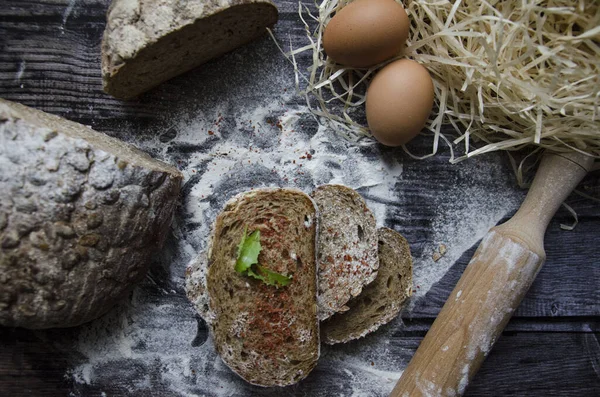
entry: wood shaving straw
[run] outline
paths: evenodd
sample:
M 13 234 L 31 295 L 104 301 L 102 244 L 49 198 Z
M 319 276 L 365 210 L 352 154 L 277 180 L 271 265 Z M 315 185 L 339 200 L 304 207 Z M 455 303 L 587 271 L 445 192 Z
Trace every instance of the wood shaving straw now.
M 559 152 L 575 150 L 600 159 L 600 3 L 596 0 L 560 0 L 552 1 L 532 0 L 474 1 L 413 0 L 403 2 L 411 23 L 405 56 L 413 59 L 427 67 L 434 81 L 437 112 L 433 112 L 425 128 L 433 133 L 432 152 L 426 155 L 417 158 L 424 158 L 436 154 L 441 139 L 451 147 L 451 162 L 498 150 L 518 150 L 529 145 Z M 368 129 L 353 118 L 356 108 L 364 106 L 367 83 L 378 69 L 401 56 L 369 69 L 351 69 L 337 65 L 328 59 L 322 49 L 322 36 L 325 27 L 336 11 L 351 1 L 345 0 L 325 0 L 317 5 L 318 15 L 313 15 L 309 9 L 300 3 L 299 14 L 305 28 L 309 43 L 304 47 L 291 50 L 285 54 L 295 67 L 297 89 L 304 95 L 312 112 L 347 138 L 360 143 L 372 143 Z M 306 72 L 298 70 L 296 56 L 307 52 L 312 53 L 313 66 Z M 455 137 L 447 137 L 440 131 L 443 124 L 451 124 L 456 132 Z M 300 90 L 301 79 L 306 86 Z M 455 151 L 463 154 L 455 157 Z

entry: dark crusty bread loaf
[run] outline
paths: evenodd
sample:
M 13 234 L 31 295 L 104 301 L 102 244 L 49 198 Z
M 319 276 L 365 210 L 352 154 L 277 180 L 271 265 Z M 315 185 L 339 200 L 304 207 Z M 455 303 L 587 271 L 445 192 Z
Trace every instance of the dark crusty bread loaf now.
M 311 195 L 319 209 L 318 271 L 319 283 L 318 301 L 319 307 L 319 320 L 325 320 L 335 313 L 348 310 L 347 302 L 352 298 L 359 295 L 365 285 L 373 281 L 376 277 L 379 264 L 377 253 L 377 234 L 375 218 L 360 195 L 352 189 L 341 185 L 323 185 L 316 188 Z
M 254 39 L 265 32 L 266 28 L 274 25 L 278 17 L 277 9 L 270 0 L 213 0 L 209 1 L 187 0 L 113 0 L 108 12 L 106 28 L 102 44 L 102 71 L 104 90 L 115 97 L 125 99 L 134 97 L 167 80 L 234 49 Z
M 377 277 L 374 282 L 365 287 L 360 295 L 347 304 L 350 308 L 347 312 L 336 314 L 321 324 L 322 337 L 324 342 L 330 344 L 345 342 L 362 337 L 390 321 L 398 315 L 403 304 L 412 294 L 412 260 L 409 246 L 405 238 L 391 229 L 383 228 L 378 230 L 379 244 L 379 260 L 380 264 Z
M 299 191 L 291 189 L 258 189 L 238 195 L 227 203 L 215 222 L 208 254 L 207 286 L 210 309 L 214 316 L 210 324 L 216 348 L 224 362 L 249 383 L 264 386 L 283 386 L 292 384 L 307 376 L 316 364 L 319 356 L 319 327 L 317 318 L 316 289 L 316 233 L 317 211 L 310 197 Z M 278 288 L 236 272 L 234 268 L 236 262 L 238 246 L 242 239 L 246 227 L 248 234 L 260 229 L 262 250 L 258 258 L 260 265 L 280 274 L 293 276 L 290 285 Z
M 176 168 L 154 159 L 132 146 L 80 124 L 15 103 L 0 99 L 0 325 L 33 328 L 68 327 L 77 325 L 100 316 L 130 291 L 134 283 L 144 276 L 153 256 L 165 240 L 177 201 L 182 175 Z

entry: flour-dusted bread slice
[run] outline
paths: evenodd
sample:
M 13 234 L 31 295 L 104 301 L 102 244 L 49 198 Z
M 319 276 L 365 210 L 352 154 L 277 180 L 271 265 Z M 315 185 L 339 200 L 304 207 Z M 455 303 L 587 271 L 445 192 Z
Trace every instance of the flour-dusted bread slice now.
M 102 71 L 104 90 L 117 98 L 128 99 L 136 96 L 167 80 L 255 39 L 276 23 L 278 16 L 278 10 L 270 0 L 213 0 L 209 1 L 189 0 L 113 0 L 107 15 L 107 23 L 102 44 Z
M 324 342 L 330 344 L 341 343 L 360 338 L 377 329 L 382 325 L 389 322 L 398 315 L 406 299 L 412 295 L 412 260 L 408 243 L 404 237 L 391 229 L 382 228 L 378 230 L 379 244 L 379 258 L 380 264 L 376 280 L 363 289 L 360 295 L 348 303 L 350 309 L 344 313 L 337 313 L 321 324 L 322 337 Z
M 347 302 L 352 298 L 359 295 L 365 285 L 373 281 L 376 277 L 379 264 L 377 252 L 377 234 L 375 218 L 363 199 L 356 191 L 341 185 L 323 185 L 316 188 L 311 195 L 317 204 L 320 215 L 319 219 L 318 264 L 319 289 L 318 298 L 320 320 L 324 320 L 330 317 L 335 313 L 348 310 Z
M 264 386 L 283 386 L 293 384 L 304 378 L 316 365 L 319 355 L 319 334 L 316 297 L 316 234 L 317 210 L 310 197 L 300 191 L 289 189 L 257 189 L 237 196 L 226 204 L 222 212 L 217 216 L 208 253 L 207 287 L 209 298 L 209 305 L 214 317 L 210 324 L 216 348 L 224 362 L 249 383 Z M 293 278 L 286 287 L 275 287 L 235 271 L 238 247 L 246 229 L 248 234 L 259 229 L 262 249 L 258 258 L 259 265 L 273 271 Z
M 144 276 L 152 258 L 165 239 L 176 203 L 182 176 L 174 167 L 155 160 L 133 147 L 83 125 L 18 104 L 0 99 L 0 325 L 39 328 L 74 326 L 100 316 L 129 292 L 133 284 Z

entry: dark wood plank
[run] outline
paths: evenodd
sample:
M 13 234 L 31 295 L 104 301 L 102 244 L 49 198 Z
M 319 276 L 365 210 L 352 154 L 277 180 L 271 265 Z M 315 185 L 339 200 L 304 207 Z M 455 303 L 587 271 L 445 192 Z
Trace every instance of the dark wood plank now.
M 65 378 L 65 373 L 69 365 L 68 345 L 60 346 L 57 341 L 70 332 L 62 330 L 37 333 L 28 330 L 12 329 L 0 327 L 0 384 L 0 391 L 7 396 L 15 395 L 50 396 L 66 395 L 71 388 L 71 382 Z
M 600 360 L 599 333 L 562 332 L 558 333 L 510 332 L 502 335 L 477 376 L 467 390 L 466 396 L 502 396 L 509 395 L 524 396 L 596 396 L 600 386 L 599 368 Z M 0 334 L 4 347 L 0 352 L 0 385 L 5 395 L 25 395 L 54 396 L 71 394 L 77 396 L 100 396 L 103 392 L 110 396 L 168 396 L 177 395 L 160 377 L 160 362 L 154 367 L 138 366 L 138 377 L 134 379 L 120 377 L 119 373 L 128 363 L 118 362 L 107 365 L 113 376 L 106 383 L 89 385 L 74 385 L 63 377 L 68 367 L 66 363 L 75 360 L 68 350 L 68 334 L 75 331 L 32 331 L 0 329 Z M 364 367 L 341 367 L 337 364 L 340 355 L 351 354 L 353 350 L 364 350 L 366 342 L 355 342 L 347 345 L 327 348 L 320 363 L 306 380 L 286 390 L 286 394 L 298 396 L 349 396 L 354 391 L 360 390 L 360 386 L 350 380 L 347 384 L 340 383 L 348 376 L 347 372 L 355 373 L 356 377 L 364 376 Z M 383 362 L 377 357 L 372 358 L 373 371 L 394 371 L 405 365 L 419 344 L 421 337 L 393 335 L 389 340 L 389 349 L 398 353 L 392 361 Z M 226 382 L 238 382 L 245 395 L 262 396 L 279 396 L 282 391 L 278 389 L 263 389 L 246 385 L 233 374 L 225 372 L 223 377 Z M 218 395 L 215 390 L 207 389 L 201 384 L 181 385 L 180 390 L 207 395 Z M 384 396 L 393 383 L 380 374 L 383 386 L 369 396 Z M 132 384 L 139 382 L 149 376 L 152 386 L 139 391 L 132 390 Z M 7 354 L 6 346 L 11 348 L 11 353 Z M 547 349 L 551 343 L 555 348 Z
M 600 390 L 599 362 L 600 358 L 600 347 L 597 333 L 571 334 L 567 333 L 555 334 L 532 334 L 516 334 L 512 336 L 503 336 L 497 343 L 472 384 L 467 390 L 466 396 L 535 396 L 597 396 Z M 548 349 L 549 344 L 558 348 Z
M 535 333 L 596 333 L 600 332 L 600 318 L 595 316 L 591 317 L 570 317 L 540 318 L 532 317 L 528 318 L 520 317 L 513 317 L 505 329 L 503 335 L 510 336 L 516 333 L 530 332 Z M 431 326 L 435 318 L 422 318 L 408 317 L 403 319 L 403 324 L 394 326 L 395 331 L 394 335 L 399 337 L 418 336 L 424 336 Z

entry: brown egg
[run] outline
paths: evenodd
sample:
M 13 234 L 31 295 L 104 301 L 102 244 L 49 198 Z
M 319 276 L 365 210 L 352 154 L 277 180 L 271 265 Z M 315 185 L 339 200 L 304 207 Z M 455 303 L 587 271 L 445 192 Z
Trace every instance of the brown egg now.
M 370 67 L 398 55 L 404 47 L 409 31 L 409 19 L 402 5 L 393 0 L 356 0 L 343 8 L 330 20 L 325 29 L 323 37 L 323 46 L 327 55 L 337 63 L 356 68 Z
M 376 74 L 368 88 L 366 102 L 366 114 L 369 127 L 374 137 L 383 144 L 389 146 L 399 146 L 405 144 L 417 135 L 423 129 L 432 109 L 434 97 L 434 89 L 432 80 L 426 68 L 414 61 L 407 59 L 402 59 L 388 64 Z

